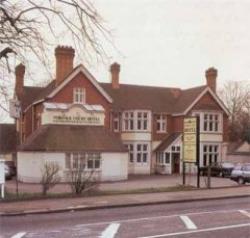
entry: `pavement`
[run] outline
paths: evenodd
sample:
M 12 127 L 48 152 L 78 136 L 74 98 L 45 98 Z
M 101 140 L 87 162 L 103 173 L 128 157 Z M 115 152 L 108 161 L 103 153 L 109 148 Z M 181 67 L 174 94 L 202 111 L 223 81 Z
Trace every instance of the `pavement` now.
M 109 208 L 114 208 L 136 206 L 150 205 L 196 201 L 219 199 L 250 197 L 250 186 L 244 185 L 245 186 L 228 187 L 208 189 L 200 189 L 187 191 L 167 192 L 155 193 L 133 194 L 114 195 L 96 196 L 83 197 L 43 199 L 27 201 L 4 202 L 0 202 L 0 216 L 10 216 L 17 215 L 36 214 L 62 212 L 80 210 L 89 210 Z

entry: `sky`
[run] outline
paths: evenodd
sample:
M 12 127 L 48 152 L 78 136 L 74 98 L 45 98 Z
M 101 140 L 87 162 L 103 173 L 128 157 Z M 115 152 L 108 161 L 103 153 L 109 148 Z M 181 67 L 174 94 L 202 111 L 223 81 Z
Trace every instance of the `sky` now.
M 115 43 L 121 54 L 115 52 L 111 52 L 111 61 L 118 61 L 121 65 L 121 72 L 120 77 L 121 83 L 138 84 L 187 88 L 203 84 L 205 80 L 204 74 L 206 69 L 213 66 L 218 69 L 218 86 L 222 87 L 225 82 L 231 80 L 241 81 L 250 79 L 250 0 L 215 0 L 105 0 L 96 0 L 92 1 L 111 29 L 113 34 Z M 110 79 L 107 65 L 100 65 L 89 69 L 99 81 L 109 81 Z
M 121 64 L 120 83 L 186 88 L 193 87 L 205 84 L 205 70 L 210 67 L 215 67 L 218 71 L 217 85 L 220 89 L 227 81 L 250 81 L 250 0 L 127 0 L 90 0 L 105 21 L 105 25 L 111 30 L 115 46 L 118 50 L 107 46 L 106 50 L 111 63 L 115 61 Z M 109 65 L 101 63 L 86 66 L 99 82 L 110 82 Z M 33 75 L 37 82 L 25 79 L 26 85 L 31 85 L 44 80 L 48 81 L 48 76 L 40 71 L 40 63 L 34 62 Z M 53 61 L 56 44 L 68 44 L 64 37 L 60 37 L 51 52 Z M 75 65 L 81 63 L 76 58 Z

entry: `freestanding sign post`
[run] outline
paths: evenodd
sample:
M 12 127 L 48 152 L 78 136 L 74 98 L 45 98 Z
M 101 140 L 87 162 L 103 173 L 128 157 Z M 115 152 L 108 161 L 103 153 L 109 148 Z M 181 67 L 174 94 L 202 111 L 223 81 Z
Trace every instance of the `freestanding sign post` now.
M 197 185 L 198 189 L 200 186 L 200 182 L 199 153 L 199 143 L 200 139 L 199 138 L 200 133 L 199 126 L 199 117 L 187 117 L 185 118 L 184 119 L 184 125 L 183 132 L 184 130 L 183 137 L 183 185 L 185 185 L 185 174 L 186 176 L 185 165 L 187 163 L 195 163 L 197 166 Z
M 1 197 L 3 200 L 4 196 L 4 190 L 5 178 L 4 163 L 5 163 L 4 160 L 0 160 L 0 179 L 1 193 Z

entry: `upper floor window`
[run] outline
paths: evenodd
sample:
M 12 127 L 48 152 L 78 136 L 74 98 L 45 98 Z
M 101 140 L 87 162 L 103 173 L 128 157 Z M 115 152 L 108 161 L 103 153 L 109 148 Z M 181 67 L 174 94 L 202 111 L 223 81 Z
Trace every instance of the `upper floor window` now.
M 166 116 L 164 115 L 157 115 L 156 120 L 156 130 L 158 133 L 162 133 L 166 132 Z
M 85 102 L 85 89 L 83 88 L 74 88 L 73 93 L 73 102 L 75 103 L 79 103 L 84 104 Z
M 218 132 L 222 131 L 222 117 L 221 113 L 211 112 L 195 112 L 194 111 L 193 116 L 196 116 L 200 118 L 200 131 L 203 132 Z
M 219 115 L 217 114 L 205 113 L 204 116 L 204 120 L 203 124 L 204 123 L 203 127 L 204 131 L 215 132 L 217 132 L 219 129 Z
M 119 126 L 120 128 L 119 123 L 120 125 L 119 120 L 119 114 L 118 113 L 114 113 L 113 116 L 113 128 L 114 132 L 119 132 Z
M 123 130 L 126 131 L 137 131 L 135 130 L 141 131 L 145 131 L 149 130 L 149 123 L 150 125 L 149 118 L 149 112 L 145 111 L 125 111 L 123 114 Z

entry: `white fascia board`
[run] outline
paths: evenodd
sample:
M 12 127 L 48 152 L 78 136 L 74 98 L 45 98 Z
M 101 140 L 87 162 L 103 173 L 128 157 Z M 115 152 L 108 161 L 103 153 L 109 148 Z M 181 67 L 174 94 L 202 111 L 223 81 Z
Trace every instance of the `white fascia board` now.
M 224 104 L 216 94 L 208 87 L 204 89 L 200 94 L 193 102 L 183 113 L 177 113 L 172 115 L 175 116 L 185 116 L 193 107 L 208 91 L 211 95 L 223 110 L 227 115 L 229 115 L 229 111 L 228 110 L 225 106 Z
M 42 99 L 40 100 L 39 100 L 29 105 L 24 111 L 25 114 L 29 108 L 35 105 L 44 101 L 46 100 Z
M 48 95 L 48 98 L 52 98 L 54 96 L 65 86 L 79 73 L 82 72 L 91 82 L 98 90 L 107 100 L 108 102 L 112 103 L 113 101 L 112 99 L 99 84 L 96 80 L 86 68 L 82 65 L 80 65 L 62 82 L 59 86 Z

